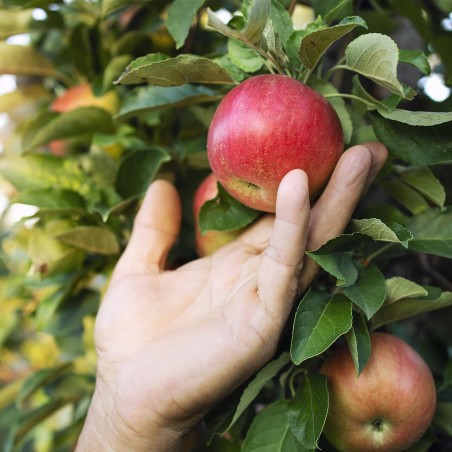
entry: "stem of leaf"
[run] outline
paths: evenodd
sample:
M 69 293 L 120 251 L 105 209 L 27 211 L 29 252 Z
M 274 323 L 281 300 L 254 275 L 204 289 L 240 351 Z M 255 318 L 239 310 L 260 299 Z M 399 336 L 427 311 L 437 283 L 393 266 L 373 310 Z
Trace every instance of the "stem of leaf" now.
M 247 45 L 255 50 L 262 56 L 271 63 L 274 67 L 280 74 L 284 74 L 284 70 L 273 57 L 266 52 L 261 48 L 258 46 L 247 40 L 245 41 L 244 41 Z
M 304 374 L 306 373 L 306 369 L 302 368 L 298 369 L 297 369 L 290 375 L 289 382 L 289 389 L 291 393 L 292 398 L 294 397 L 296 393 L 295 384 L 295 380 L 300 374 Z
M 327 71 L 326 70 L 325 77 L 327 79 L 328 79 L 334 71 L 342 69 L 349 69 L 349 67 L 345 65 L 341 64 L 336 64 L 338 65 L 334 66 Z M 344 59 L 344 56 L 340 61 L 341 63 Z
M 378 256 L 386 251 L 395 245 L 395 243 L 388 243 L 380 248 L 370 255 L 364 260 L 368 263 L 369 263 L 373 260 Z
M 327 98 L 337 98 L 337 97 L 354 99 L 363 103 L 367 106 L 372 109 L 375 109 L 375 105 L 373 103 L 369 102 L 362 98 L 361 97 L 350 94 L 344 93 L 333 93 L 329 94 L 325 94 L 324 97 Z

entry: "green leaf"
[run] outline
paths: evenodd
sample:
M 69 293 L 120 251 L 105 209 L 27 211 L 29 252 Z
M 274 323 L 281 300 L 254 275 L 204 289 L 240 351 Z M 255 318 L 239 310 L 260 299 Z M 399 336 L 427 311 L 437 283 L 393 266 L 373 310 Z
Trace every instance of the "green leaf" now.
M 107 16 L 112 13 L 118 10 L 127 6 L 130 6 L 131 4 L 130 0 L 102 0 L 102 16 Z
M 426 127 L 422 127 L 406 124 L 402 122 L 385 119 L 381 115 L 373 113 L 371 116 L 372 125 L 377 138 L 387 146 L 392 156 L 399 158 L 407 162 L 422 165 L 431 165 L 452 162 L 452 121 Z
M 344 99 L 340 97 L 327 97 L 332 94 L 335 95 L 339 93 L 333 85 L 327 81 L 311 75 L 308 82 L 309 86 L 326 97 L 328 102 L 333 106 L 340 120 L 343 132 L 345 143 L 349 143 L 353 133 L 353 126 L 351 118 L 346 106 Z
M 371 352 L 371 344 L 370 337 L 366 322 L 363 316 L 355 312 L 353 313 L 353 323 L 352 327 L 346 335 L 348 346 L 352 356 L 356 371 L 357 376 L 360 375 L 370 358 Z
M 83 198 L 76 192 L 71 190 L 54 188 L 42 188 L 44 189 L 28 190 L 21 190 L 14 199 L 14 202 L 32 205 L 37 207 L 42 210 L 49 211 L 49 210 L 56 211 L 74 210 L 83 212 L 86 207 Z
M 118 118 L 124 119 L 144 113 L 165 108 L 174 108 L 206 102 L 212 102 L 217 100 L 221 97 L 217 93 L 203 86 L 198 86 L 187 84 L 182 86 L 168 87 L 149 86 L 143 87 L 138 87 L 129 92 L 124 98 L 121 108 L 118 114 Z
M 251 425 L 241 448 L 241 452 L 308 452 L 297 440 L 290 429 L 287 416 L 288 404 L 287 400 L 278 400 L 268 406 L 257 414 Z
M 126 85 L 147 83 L 159 86 L 176 86 L 191 83 L 218 84 L 232 84 L 233 80 L 227 71 L 214 61 L 208 58 L 196 55 L 182 54 L 176 57 L 155 61 L 147 57 L 141 57 L 130 64 L 116 82 L 117 83 Z
M 140 196 L 145 192 L 157 173 L 161 165 L 165 162 L 169 161 L 171 158 L 167 151 L 161 148 L 153 147 L 150 148 L 137 150 L 127 155 L 119 167 L 115 184 L 116 189 L 121 196 L 126 199 L 131 197 Z
M 330 346 L 342 335 L 346 333 L 352 326 L 352 302 L 342 294 L 338 294 L 331 297 L 328 293 L 317 291 L 311 288 L 300 303 L 296 312 L 293 329 L 291 347 L 291 354 L 293 362 L 298 365 L 306 360 L 322 353 Z
M 355 304 L 362 309 L 368 319 L 369 319 L 375 314 L 385 301 L 386 295 L 386 283 L 383 275 L 377 267 L 373 265 L 367 265 L 369 266 L 359 268 L 357 281 L 352 285 L 344 288 L 344 294 Z
M 293 26 L 292 19 L 287 9 L 277 0 L 272 0 L 271 4 L 270 15 L 270 19 L 273 26 L 275 32 L 284 45 L 286 43 L 293 31 Z
M 358 276 L 358 272 L 354 262 L 353 257 L 351 252 L 324 254 L 321 251 L 317 252 L 307 252 L 308 255 L 316 262 L 328 273 L 337 278 L 337 285 L 344 286 L 348 286 L 354 284 Z
M 300 443 L 308 449 L 316 449 L 318 445 L 318 440 L 323 429 L 328 412 L 329 404 L 329 397 L 326 377 L 322 375 L 314 375 L 306 374 L 303 379 L 293 399 L 290 401 L 288 409 L 288 420 L 292 432 Z
M 255 50 L 247 46 L 243 42 L 235 40 L 230 39 L 228 42 L 228 53 L 229 57 L 234 64 L 242 70 L 248 73 L 252 73 L 257 71 L 262 68 L 265 63 L 265 61 L 261 55 Z
M 363 27 L 367 29 L 367 25 L 363 19 L 357 16 L 344 18 L 338 25 L 313 32 L 303 37 L 301 44 L 299 57 L 303 65 L 310 69 L 314 69 L 317 65 L 324 54 L 332 44 L 347 34 L 355 28 L 359 26 Z
M 278 358 L 269 363 L 259 371 L 253 379 L 246 387 L 241 397 L 232 419 L 228 426 L 223 430 L 225 431 L 229 430 L 234 425 L 245 410 L 254 400 L 265 386 L 268 383 L 280 372 L 282 368 L 291 362 L 290 355 L 289 353 L 285 352 Z
M 72 367 L 72 362 L 67 362 L 58 365 L 58 366 L 46 369 L 42 369 L 35 372 L 23 382 L 19 393 L 16 399 L 16 403 L 19 408 L 24 409 L 28 398 L 37 390 L 47 384 L 59 378 Z
M 109 91 L 112 87 L 115 81 L 123 72 L 129 63 L 131 58 L 129 55 L 118 55 L 111 59 L 106 67 L 103 72 L 102 83 L 102 87 L 101 92 L 97 93 L 96 91 L 96 95 L 100 95 L 104 94 Z
M 246 25 L 243 29 L 239 30 L 234 29 L 224 24 L 218 16 L 208 7 L 208 11 L 209 25 L 217 31 L 225 36 L 239 40 L 252 45 L 260 45 L 262 39 L 262 35 L 266 25 L 270 12 L 271 0 L 254 0 L 248 12 L 248 16 Z
M 413 214 L 417 214 L 429 208 L 429 205 L 425 198 L 417 191 L 412 188 L 407 184 L 400 180 L 392 180 L 386 181 L 382 181 L 381 186 L 387 190 L 392 196 L 396 200 L 404 207 Z
M 415 66 L 422 74 L 428 75 L 431 73 L 431 69 L 430 64 L 427 57 L 424 52 L 416 50 L 399 50 L 399 61 L 405 63 Z
M 37 132 L 30 144 L 31 147 L 37 147 L 51 141 L 65 138 L 69 138 L 81 135 L 97 133 L 112 133 L 115 129 L 111 114 L 101 108 L 93 107 L 83 107 L 59 115 Z
M 0 16 L 0 39 L 5 39 L 13 35 L 21 34 L 29 32 L 31 30 L 31 26 L 33 22 L 33 10 L 31 9 L 17 10 L 19 11 L 11 10 L 6 10 L 2 9 Z
M 447 434 L 452 436 L 452 402 L 438 402 L 435 414 L 434 416 L 433 423 L 437 426 Z
M 444 207 L 446 196 L 445 190 L 441 183 L 433 174 L 429 168 L 424 167 L 404 171 L 400 176 L 401 180 L 421 193 L 427 199 L 440 207 Z
M 400 109 L 396 109 L 390 112 L 386 111 L 383 108 L 379 113 L 384 117 L 393 121 L 396 121 L 413 126 L 430 127 L 446 123 L 452 121 L 452 112 L 440 112 L 418 111 L 412 111 Z
M 373 240 L 394 243 L 398 243 L 405 247 L 408 247 L 408 243 L 412 238 L 410 231 L 402 225 L 395 223 L 384 224 L 381 220 L 374 218 L 370 219 L 352 220 L 351 224 L 352 230 L 370 236 Z
M 233 197 L 218 183 L 218 194 L 215 198 L 204 203 L 200 210 L 199 217 L 199 224 L 202 235 L 209 230 L 217 230 L 221 231 L 236 230 L 245 227 L 253 221 L 260 215 L 259 211 L 250 208 L 242 204 Z
M 440 296 L 436 298 L 405 298 L 390 304 L 384 305 L 374 316 L 371 321 L 371 325 L 374 330 L 391 323 L 414 316 L 435 310 L 452 306 L 452 292 L 442 292 Z
M 0 42 L 0 74 L 27 75 L 32 76 L 55 77 L 56 73 L 53 62 L 31 46 L 27 46 L 8 44 L 4 42 Z
M 406 98 L 405 89 L 397 79 L 398 49 L 396 44 L 389 36 L 376 33 L 369 33 L 360 36 L 351 42 L 347 47 L 345 52 L 346 62 L 345 67 L 358 73 L 368 78 L 392 92 Z
M 323 16 L 328 24 L 345 17 L 350 15 L 353 11 L 353 0 L 315 0 L 312 2 L 314 8 L 315 14 Z
M 407 226 L 413 235 L 413 239 L 409 245 L 409 249 L 413 251 L 441 256 L 448 258 L 452 258 L 452 209 L 450 207 L 443 211 L 437 208 L 428 209 L 415 216 Z
M 192 24 L 198 11 L 204 3 L 205 0 L 174 0 L 168 9 L 168 16 L 166 21 L 167 29 L 176 42 L 176 48 L 178 49 L 182 47 L 189 33 Z
M 417 298 L 429 295 L 428 294 L 428 291 L 423 287 L 405 278 L 401 277 L 393 277 L 386 280 L 387 291 L 386 304 L 390 304 L 406 298 Z
M 111 255 L 118 254 L 120 249 L 118 241 L 116 237 L 111 230 L 106 228 L 93 226 L 80 226 L 56 236 L 57 239 L 64 243 L 89 252 L 107 255 Z

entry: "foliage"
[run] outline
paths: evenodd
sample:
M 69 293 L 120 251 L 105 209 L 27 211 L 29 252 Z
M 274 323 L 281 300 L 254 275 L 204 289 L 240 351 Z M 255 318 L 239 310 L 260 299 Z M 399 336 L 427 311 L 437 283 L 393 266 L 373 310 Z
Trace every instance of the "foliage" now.
M 448 320 L 452 298 L 450 263 L 452 248 L 449 165 L 452 161 L 452 127 L 451 100 L 435 104 L 412 82 L 430 73 L 432 59 L 440 57 L 446 81 L 452 78 L 452 63 L 447 43 L 450 33 L 440 27 L 451 2 L 409 2 L 401 0 L 350 1 L 312 1 L 313 9 L 289 0 L 234 1 L 230 0 L 102 0 L 2 0 L 0 8 L 0 73 L 17 75 L 17 89 L 0 97 L 0 110 L 8 112 L 13 129 L 4 140 L 0 166 L 1 182 L 13 206 L 18 203 L 36 206 L 35 213 L 11 226 L 7 223 L 8 213 L 4 214 L 0 266 L 0 442 L 5 450 L 71 450 L 80 431 L 94 386 L 96 362 L 92 336 L 95 315 L 113 267 L 128 238 L 139 201 L 151 181 L 158 176 L 173 181 L 181 193 L 184 212 L 182 235 L 169 260 L 172 267 L 195 258 L 191 204 L 194 191 L 209 169 L 205 148 L 208 126 L 219 100 L 236 84 L 259 73 L 283 73 L 310 84 L 330 101 L 341 119 L 347 146 L 373 139 L 386 143 L 391 159 L 360 205 L 346 232 L 308 255 L 323 268 L 316 282 L 299 303 L 294 314 L 292 334 L 284 335 L 278 356 L 207 416 L 206 422 L 212 446 L 203 446 L 209 438 L 202 435 L 193 439 L 195 450 L 257 450 L 264 445 L 276 451 L 332 450 L 321 435 L 328 408 L 328 391 L 325 379 L 316 374 L 324 357 L 337 341 L 347 340 L 359 374 L 370 356 L 369 332 L 381 328 L 403 337 L 419 350 L 434 372 L 438 390 L 438 410 L 430 430 L 413 450 L 427 450 L 434 445 L 445 451 L 452 441 L 451 338 Z M 221 189 L 219 198 L 202 207 L 201 229 L 233 230 L 254 220 L 259 213 L 245 208 Z M 98 97 L 113 91 L 120 102 L 116 113 L 92 106 L 62 113 L 51 111 L 51 102 L 68 88 L 89 81 Z M 405 48 L 397 29 L 403 23 L 418 46 Z M 31 39 L 27 46 L 14 45 L 9 38 L 27 32 Z M 222 8 L 235 13 L 226 25 L 215 12 Z M 312 16 L 304 24 L 297 23 L 300 10 Z

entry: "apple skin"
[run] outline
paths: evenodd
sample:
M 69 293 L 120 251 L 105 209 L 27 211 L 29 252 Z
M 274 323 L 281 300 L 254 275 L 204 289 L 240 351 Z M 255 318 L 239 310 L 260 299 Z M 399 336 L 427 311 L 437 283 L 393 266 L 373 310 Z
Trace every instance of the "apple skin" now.
M 377 451 L 392 452 L 404 450 L 416 442 L 424 434 L 431 422 L 436 408 L 436 392 L 434 380 L 431 371 L 421 356 L 404 341 L 392 335 L 384 333 L 372 333 L 371 338 L 371 357 L 363 372 L 357 377 L 351 355 L 345 343 L 333 352 L 324 363 L 320 372 L 327 376 L 330 395 L 330 407 L 324 430 L 324 434 L 328 441 L 339 450 L 349 452 Z
M 214 174 L 210 173 L 203 181 L 196 190 L 193 200 L 193 211 L 195 222 L 195 245 L 197 254 L 201 257 L 207 256 L 212 254 L 220 248 L 231 242 L 239 236 L 243 229 L 231 231 L 219 231 L 211 230 L 202 235 L 199 226 L 198 216 L 202 205 L 207 201 L 215 198 L 218 194 L 217 179 Z
M 284 175 L 293 169 L 300 168 L 308 174 L 311 200 L 315 198 L 325 186 L 343 150 L 343 132 L 338 116 L 326 99 L 317 92 L 293 78 L 282 75 L 260 75 L 246 80 L 231 90 L 221 101 L 215 113 L 209 128 L 207 143 L 208 159 L 213 172 L 226 190 L 243 204 L 258 210 L 269 212 L 275 211 L 277 189 Z

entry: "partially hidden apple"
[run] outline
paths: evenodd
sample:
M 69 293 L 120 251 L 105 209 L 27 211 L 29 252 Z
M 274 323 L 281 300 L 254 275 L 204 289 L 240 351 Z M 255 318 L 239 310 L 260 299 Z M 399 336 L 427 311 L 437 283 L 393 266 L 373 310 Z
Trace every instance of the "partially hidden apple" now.
M 217 179 L 214 174 L 210 173 L 203 181 L 196 190 L 193 200 L 193 211 L 195 222 L 195 243 L 197 254 L 201 257 L 207 256 L 212 254 L 220 248 L 234 240 L 242 231 L 242 229 L 230 231 L 220 231 L 212 230 L 208 231 L 203 235 L 200 230 L 199 223 L 199 213 L 202 206 L 206 201 L 214 199 L 218 195 Z
M 103 109 L 112 114 L 117 114 L 119 107 L 119 98 L 115 91 L 110 91 L 103 95 L 98 97 L 94 94 L 90 83 L 84 83 L 69 88 L 52 102 L 50 106 L 51 110 L 56 112 L 63 113 L 69 112 L 78 108 L 87 107 L 95 107 Z M 70 144 L 70 140 L 64 139 L 51 141 L 48 146 L 50 150 L 54 155 L 61 156 L 67 154 Z
M 321 369 L 321 373 L 327 376 L 330 396 L 330 406 L 324 430 L 324 434 L 328 441 L 340 451 L 353 452 L 368 452 L 377 451 L 392 452 L 405 450 L 423 435 L 432 421 L 436 406 L 436 393 L 434 380 L 431 371 L 421 356 L 403 340 L 392 335 L 384 333 L 372 333 L 371 338 L 371 357 L 361 374 L 357 377 L 351 354 L 346 344 L 339 347 L 327 358 Z
M 276 195 L 279 184 L 286 173 L 295 168 L 303 169 L 308 174 L 311 199 L 315 198 L 325 186 L 343 150 L 343 134 L 340 121 L 334 109 L 322 95 L 304 84 L 288 76 L 271 74 L 252 77 L 232 89 L 221 101 L 215 113 L 208 131 L 207 148 L 209 162 L 213 172 L 226 190 L 243 204 L 258 210 L 270 212 L 275 212 Z

